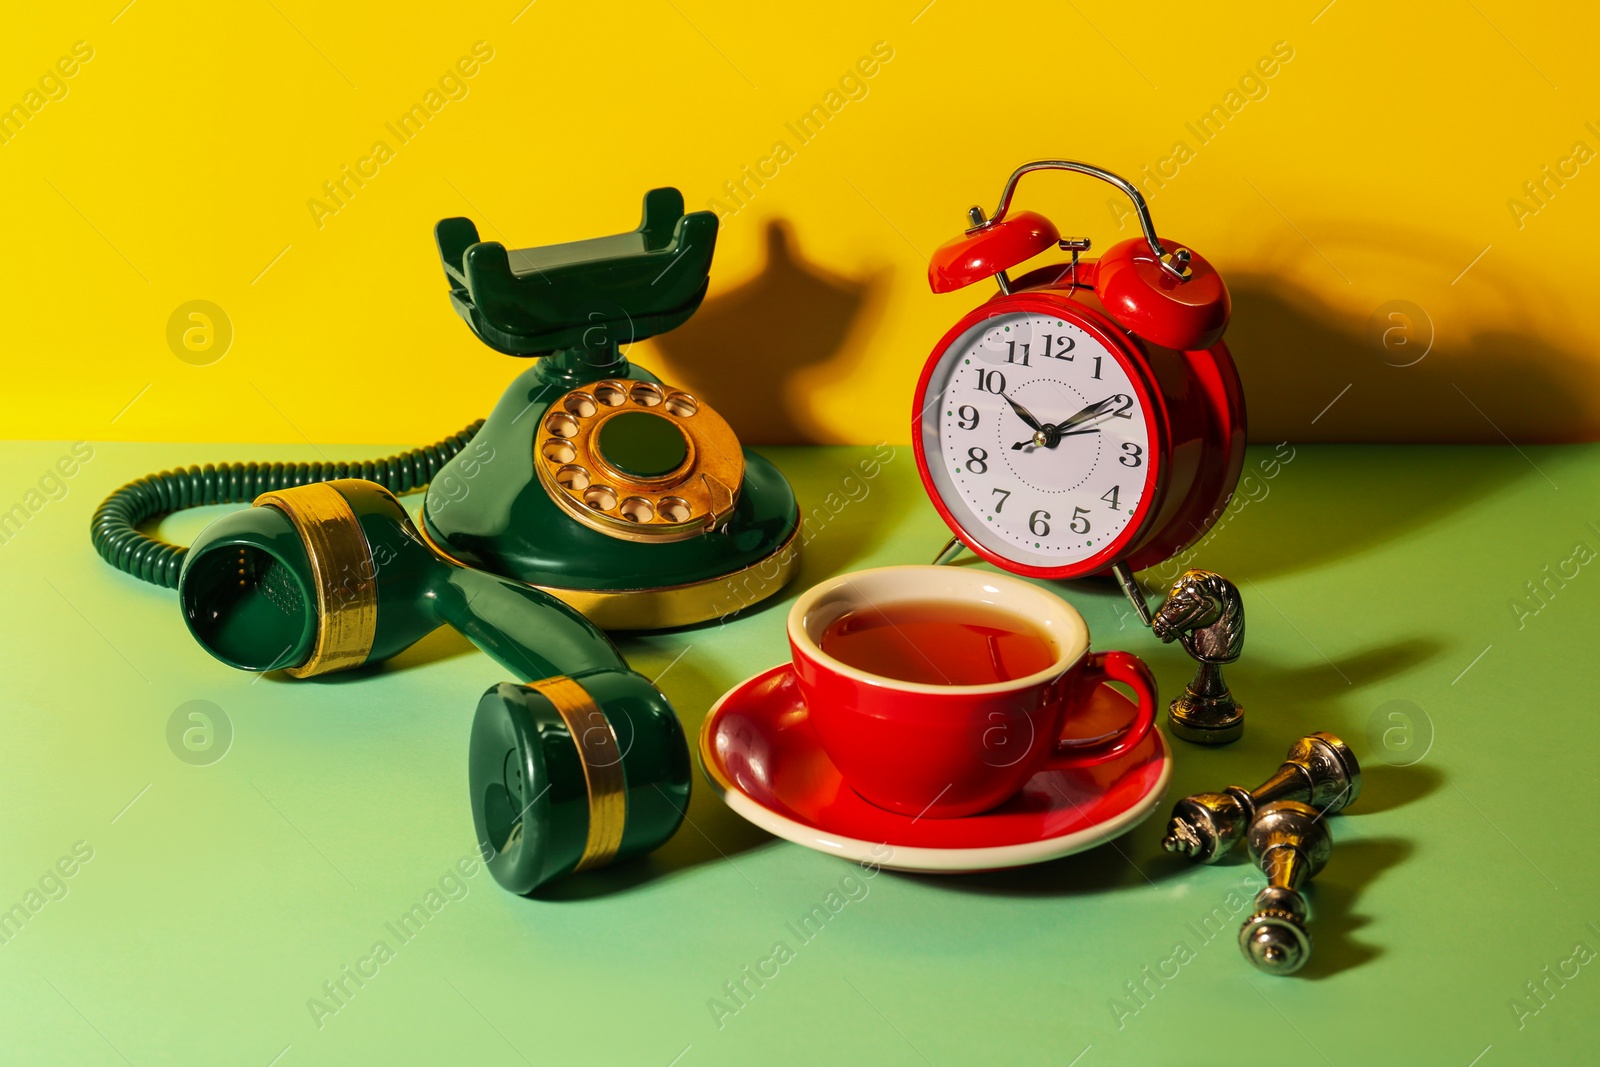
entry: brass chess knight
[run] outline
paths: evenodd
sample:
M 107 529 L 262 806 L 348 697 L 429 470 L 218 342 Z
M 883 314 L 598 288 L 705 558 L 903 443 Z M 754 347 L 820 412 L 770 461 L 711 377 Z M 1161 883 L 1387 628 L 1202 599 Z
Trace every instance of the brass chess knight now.
M 1150 621 L 1152 632 L 1166 644 L 1176 639 L 1200 667 L 1184 691 L 1169 707 L 1169 725 L 1174 735 L 1187 741 L 1209 745 L 1228 744 L 1243 735 L 1244 710 L 1233 698 L 1222 677 L 1221 665 L 1237 661 L 1243 650 L 1245 627 L 1243 599 L 1231 581 L 1214 572 L 1190 569 L 1177 580 Z

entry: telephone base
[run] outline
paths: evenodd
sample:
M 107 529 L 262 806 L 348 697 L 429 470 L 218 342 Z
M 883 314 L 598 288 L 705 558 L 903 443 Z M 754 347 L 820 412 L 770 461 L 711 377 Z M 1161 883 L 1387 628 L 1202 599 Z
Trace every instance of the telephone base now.
M 552 442 L 549 422 L 566 418 L 554 405 L 572 386 L 552 383 L 548 357 L 518 375 L 469 445 L 442 468 L 429 485 L 418 526 L 439 553 L 463 565 L 544 589 L 591 617 L 603 629 L 667 629 L 709 621 L 751 608 L 777 593 L 797 569 L 801 515 L 791 486 L 770 460 L 729 440 L 724 447 L 742 461 L 743 473 L 733 507 L 692 537 L 642 540 L 576 521 L 556 500 L 533 467 Z M 624 360 L 607 364 L 591 395 L 605 385 L 673 393 L 646 370 Z M 607 476 L 617 510 L 630 493 L 664 502 L 673 490 L 656 486 L 631 487 Z M 662 523 L 639 523 L 641 534 Z M 681 502 L 690 503 L 693 495 L 685 490 Z
M 624 589 L 576 588 L 530 583 L 574 608 L 603 630 L 612 631 L 677 629 L 724 618 L 757 605 L 781 591 L 800 567 L 801 528 L 797 526 L 765 556 L 728 573 L 671 586 Z M 457 560 L 430 533 L 425 508 L 416 525 L 425 540 L 439 554 L 467 567 L 465 561 Z

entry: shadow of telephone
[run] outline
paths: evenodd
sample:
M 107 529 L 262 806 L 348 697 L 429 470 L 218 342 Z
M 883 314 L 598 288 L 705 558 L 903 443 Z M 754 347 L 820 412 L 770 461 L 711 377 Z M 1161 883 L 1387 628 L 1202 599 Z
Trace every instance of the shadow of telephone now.
M 688 805 L 690 774 L 685 735 L 664 695 L 627 665 L 604 630 L 681 627 L 741 610 L 778 592 L 798 567 L 799 507 L 785 478 L 761 456 L 744 451 L 727 423 L 702 401 L 627 362 L 623 346 L 687 321 L 705 296 L 718 223 L 709 211 L 686 215 L 676 189 L 648 192 L 641 224 L 633 233 L 519 251 L 481 240 L 467 218 L 440 221 L 435 233 L 455 309 L 484 342 L 507 355 L 543 357 L 513 382 L 488 418 L 429 447 L 367 463 L 229 464 L 161 472 L 124 485 L 103 502 L 91 522 L 95 549 L 117 569 L 178 591 L 186 626 L 206 651 L 234 668 L 304 677 L 381 662 L 442 625 L 452 625 L 528 685 L 496 685 L 479 701 L 468 765 L 479 846 L 498 882 L 516 892 L 652 849 L 673 835 Z M 137 527 L 191 505 L 254 503 L 212 523 L 189 549 L 157 540 Z M 428 487 L 420 517 L 414 524 L 394 494 Z

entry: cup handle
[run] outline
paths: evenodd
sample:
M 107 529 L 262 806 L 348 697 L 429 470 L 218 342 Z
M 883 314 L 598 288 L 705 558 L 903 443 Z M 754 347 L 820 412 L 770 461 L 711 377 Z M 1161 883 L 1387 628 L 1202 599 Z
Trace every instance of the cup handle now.
M 1127 651 L 1088 652 L 1076 694 L 1068 699 L 1084 700 L 1094 687 L 1108 681 L 1122 682 L 1134 690 L 1136 713 L 1132 721 L 1114 734 L 1085 743 L 1066 739 L 1059 739 L 1049 765 L 1053 769 L 1081 768 L 1101 764 L 1122 756 L 1144 740 L 1154 726 L 1157 703 L 1157 686 L 1152 672 L 1139 657 Z

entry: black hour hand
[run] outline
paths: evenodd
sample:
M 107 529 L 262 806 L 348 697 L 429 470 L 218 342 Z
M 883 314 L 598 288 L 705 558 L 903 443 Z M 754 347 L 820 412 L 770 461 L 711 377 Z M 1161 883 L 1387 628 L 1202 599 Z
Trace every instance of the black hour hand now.
M 1042 430 L 1043 426 L 1028 409 L 1002 392 L 1002 397 L 1023 422 L 1031 429 L 1037 432 Z

